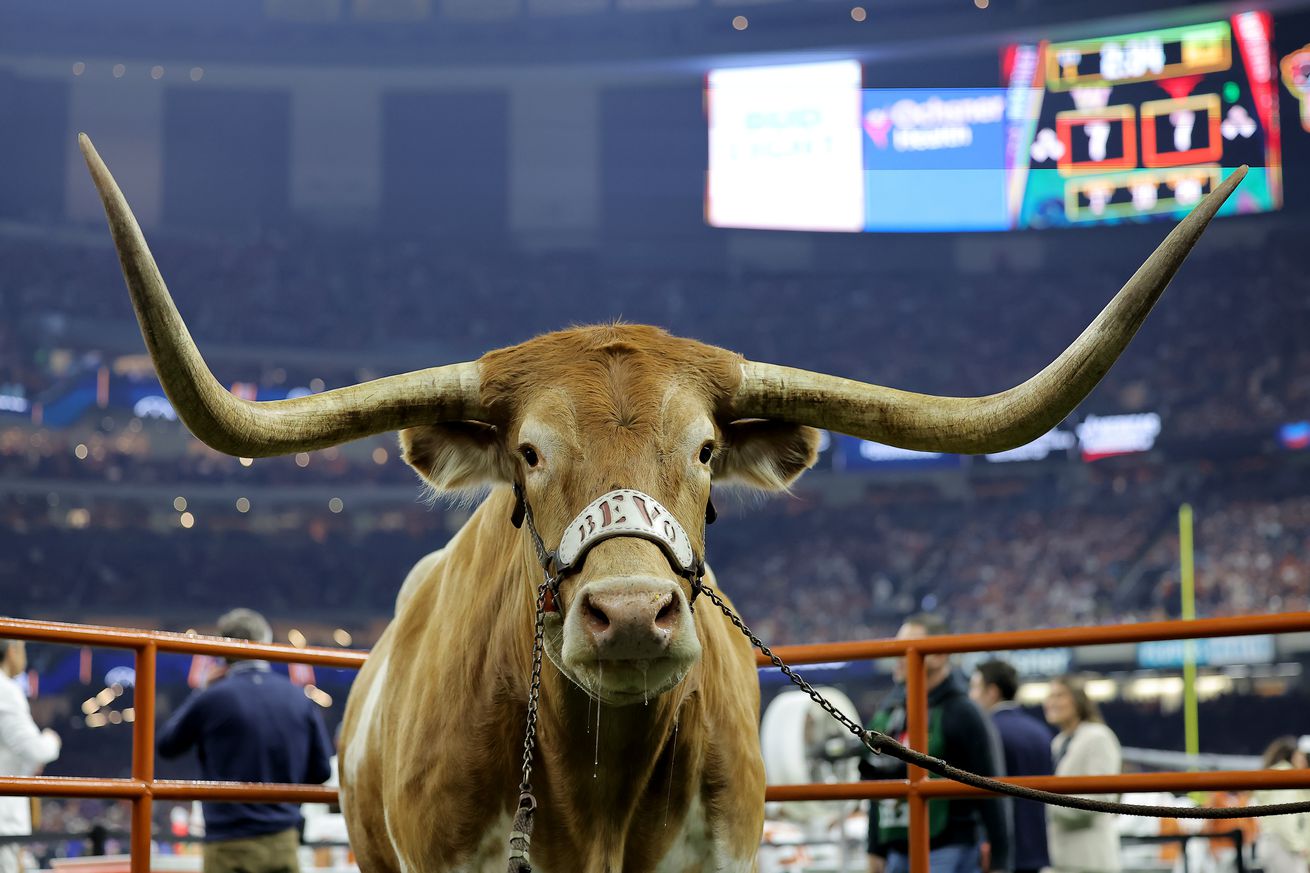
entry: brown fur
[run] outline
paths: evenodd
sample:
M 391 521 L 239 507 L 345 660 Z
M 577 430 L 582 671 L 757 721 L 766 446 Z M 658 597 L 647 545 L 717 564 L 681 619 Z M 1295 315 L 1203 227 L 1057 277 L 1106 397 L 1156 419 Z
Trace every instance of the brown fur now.
M 364 873 L 401 870 L 396 847 L 411 871 L 504 869 L 508 830 L 489 846 L 480 843 L 501 814 L 510 814 L 517 797 L 531 659 L 534 595 L 541 576 L 528 536 L 509 525 L 513 501 L 507 482 L 524 482 L 543 537 L 553 547 L 569 519 L 591 500 L 613 487 L 638 487 L 672 510 L 703 554 L 703 516 L 711 474 L 697 466 L 699 427 L 718 445 L 712 473 L 764 487 L 784 487 L 814 461 L 816 434 L 808 428 L 772 422 L 731 422 L 724 412 L 738 377 L 738 356 L 648 327 L 617 325 L 560 331 L 482 358 L 483 396 L 493 421 L 413 428 L 401 434 L 406 458 L 437 489 L 493 487 L 492 493 L 436 560 L 422 564 L 405 584 L 396 614 L 357 680 L 348 704 L 343 741 L 343 803 L 357 855 Z M 539 804 L 531 854 L 537 870 L 600 873 L 651 872 L 679 834 L 690 805 L 699 798 L 717 846 L 734 859 L 753 858 L 761 836 L 764 779 L 758 744 L 758 683 L 749 642 L 704 598 L 693 613 L 702 659 L 678 685 L 644 705 L 598 705 L 545 659 L 533 784 Z M 648 542 L 624 537 L 599 543 L 560 591 L 564 609 L 588 580 L 634 573 L 674 578 L 662 553 Z M 526 466 L 519 447 L 526 438 L 544 440 L 538 469 Z M 361 724 L 370 691 L 378 696 L 372 724 Z M 718 870 L 715 857 L 694 861 L 688 870 Z M 599 709 L 599 768 L 595 767 Z

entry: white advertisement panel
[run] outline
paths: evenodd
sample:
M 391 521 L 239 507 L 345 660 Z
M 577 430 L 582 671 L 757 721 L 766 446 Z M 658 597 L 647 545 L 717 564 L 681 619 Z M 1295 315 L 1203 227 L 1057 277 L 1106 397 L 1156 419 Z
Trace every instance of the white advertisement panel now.
M 861 231 L 864 227 L 864 207 L 861 126 L 861 66 L 856 60 L 795 65 L 711 70 L 707 80 L 709 142 L 706 217 L 709 224 L 724 227 L 829 231 Z

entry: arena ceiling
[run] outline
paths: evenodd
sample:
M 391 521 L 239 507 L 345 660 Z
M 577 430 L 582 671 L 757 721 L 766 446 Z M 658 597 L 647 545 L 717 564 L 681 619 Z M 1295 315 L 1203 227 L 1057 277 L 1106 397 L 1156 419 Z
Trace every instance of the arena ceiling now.
M 474 63 L 628 62 L 812 49 L 842 50 L 867 57 L 921 52 L 948 42 L 957 49 L 991 47 L 1026 36 L 1059 37 L 1061 27 L 1113 20 L 1118 28 L 1146 15 L 1155 27 L 1172 17 L 1183 23 L 1253 7 L 1277 11 L 1310 7 L 1310 0 L 1197 3 L 1173 0 L 1144 4 L 1137 0 L 670 0 L 230 0 L 220 3 L 178 3 L 173 0 L 129 0 L 108 4 L 95 0 L 69 0 L 58 4 L 10 2 L 0 7 L 0 52 L 8 56 L 61 53 L 189 61 L 309 64 L 437 66 Z M 864 10 L 862 22 L 850 14 L 857 5 Z

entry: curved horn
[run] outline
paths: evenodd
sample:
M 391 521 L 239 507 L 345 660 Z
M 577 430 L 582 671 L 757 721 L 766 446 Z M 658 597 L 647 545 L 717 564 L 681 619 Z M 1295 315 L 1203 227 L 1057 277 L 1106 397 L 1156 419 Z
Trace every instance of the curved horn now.
M 79 145 L 100 194 L 141 330 L 166 394 L 183 421 L 195 436 L 218 451 L 240 457 L 262 457 L 317 449 L 387 431 L 443 420 L 483 419 L 487 413 L 479 397 L 479 367 L 474 361 L 406 373 L 306 397 L 257 403 L 235 397 L 216 381 L 200 354 L 174 304 L 132 212 L 110 172 L 85 134 L 79 135 Z
M 1002 451 L 1029 443 L 1059 423 L 1097 384 L 1130 341 L 1220 206 L 1243 178 L 1247 169 L 1244 164 L 1208 195 L 1171 233 L 1088 327 L 1060 356 L 1028 381 L 997 394 L 965 398 L 918 394 L 813 372 L 748 361 L 742 365 L 742 380 L 731 402 L 734 413 L 742 417 L 774 418 L 811 425 L 908 449 L 945 452 L 978 453 Z

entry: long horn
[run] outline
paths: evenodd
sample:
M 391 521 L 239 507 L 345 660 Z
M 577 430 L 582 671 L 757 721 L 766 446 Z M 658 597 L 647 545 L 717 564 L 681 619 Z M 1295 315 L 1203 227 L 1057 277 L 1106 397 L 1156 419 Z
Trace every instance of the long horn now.
M 257 403 L 235 397 L 218 383 L 202 358 L 174 304 L 132 212 L 110 172 L 85 134 L 79 135 L 79 145 L 100 194 L 141 330 L 166 394 L 183 421 L 195 436 L 218 451 L 240 457 L 262 457 L 317 449 L 387 431 L 444 420 L 484 419 L 487 414 L 479 395 L 479 367 L 474 361 L 406 373 L 305 397 Z
M 908 449 L 943 452 L 978 453 L 1002 451 L 1029 443 L 1059 423 L 1097 384 L 1130 341 L 1220 206 L 1243 178 L 1247 169 L 1244 164 L 1206 197 L 1171 233 L 1088 327 L 1060 356 L 1028 381 L 997 394 L 966 398 L 918 394 L 808 371 L 749 361 L 742 364 L 742 380 L 732 400 L 733 412 L 742 417 L 779 419 L 815 426 Z

